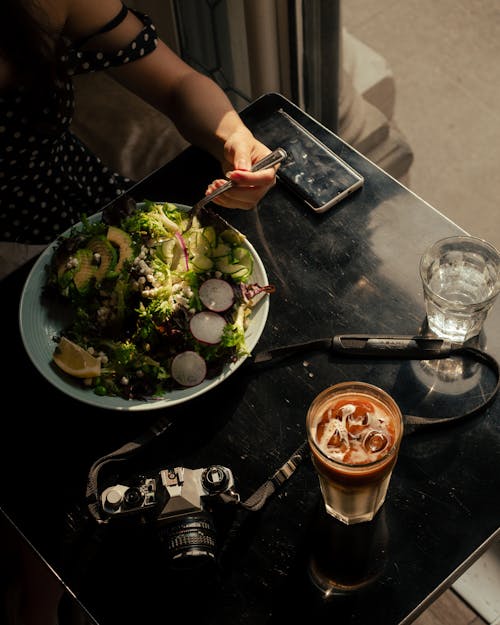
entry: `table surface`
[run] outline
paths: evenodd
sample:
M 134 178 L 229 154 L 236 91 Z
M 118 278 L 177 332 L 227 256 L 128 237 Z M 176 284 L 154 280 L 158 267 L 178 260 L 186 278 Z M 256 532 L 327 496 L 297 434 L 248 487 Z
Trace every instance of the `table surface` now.
M 29 268 L 24 268 L 0 283 L 5 330 L 4 354 L 10 357 L 3 374 L 4 397 L 15 404 L 13 409 L 4 408 L 0 507 L 100 625 L 164 622 L 175 605 L 184 621 L 224 625 L 295 622 L 300 618 L 333 618 L 345 624 L 408 624 L 478 556 L 500 531 L 500 475 L 491 468 L 500 464 L 499 400 L 478 416 L 452 426 L 405 434 L 384 506 L 373 522 L 346 527 L 324 514 L 316 475 L 308 458 L 261 510 L 241 518 L 224 509 L 217 522 L 220 568 L 172 572 L 156 545 L 157 527 L 118 526 L 99 533 L 85 519 L 85 490 L 88 471 L 94 460 L 136 438 L 159 419 L 167 416 L 174 424 L 128 464 L 128 471 L 144 471 L 172 466 L 201 467 L 216 463 L 232 468 L 241 497 L 247 498 L 305 439 L 305 413 L 315 394 L 331 384 L 350 379 L 371 382 L 392 394 L 404 413 L 444 417 L 478 404 L 492 385 L 492 376 L 480 365 L 457 358 L 437 361 L 349 359 L 318 351 L 292 357 L 272 366 L 242 366 L 222 384 L 202 396 L 170 409 L 137 413 L 103 410 L 78 403 L 51 386 L 38 374 L 25 353 L 18 331 L 18 301 Z M 280 106 L 366 177 L 363 188 L 326 213 L 317 215 L 278 183 L 254 211 L 217 211 L 248 237 L 261 258 L 276 292 L 271 295 L 269 316 L 256 350 L 345 333 L 417 335 L 426 323 L 417 263 L 425 247 L 437 239 L 461 232 L 460 228 L 278 94 L 267 94 L 241 113 L 257 135 L 268 114 Z M 133 190 L 134 197 L 194 204 L 218 170 L 215 161 L 191 147 Z M 479 343 L 492 354 L 500 357 L 499 305 L 489 315 Z

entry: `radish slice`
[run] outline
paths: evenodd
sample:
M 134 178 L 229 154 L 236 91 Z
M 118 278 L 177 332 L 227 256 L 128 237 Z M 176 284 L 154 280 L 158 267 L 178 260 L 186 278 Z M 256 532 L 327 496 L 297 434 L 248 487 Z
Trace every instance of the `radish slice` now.
M 192 387 L 198 385 L 205 379 L 207 371 L 205 360 L 197 353 L 193 351 L 185 351 L 176 355 L 172 361 L 171 370 L 172 376 L 176 382 L 185 387 Z
M 194 315 L 190 321 L 190 331 L 197 340 L 203 343 L 210 344 L 216 344 L 220 342 L 226 322 L 224 318 L 216 312 L 208 311 L 203 311 Z
M 210 278 L 201 284 L 199 288 L 199 297 L 205 307 L 212 311 L 221 312 L 228 310 L 234 304 L 234 291 L 230 284 L 224 280 L 216 278 Z

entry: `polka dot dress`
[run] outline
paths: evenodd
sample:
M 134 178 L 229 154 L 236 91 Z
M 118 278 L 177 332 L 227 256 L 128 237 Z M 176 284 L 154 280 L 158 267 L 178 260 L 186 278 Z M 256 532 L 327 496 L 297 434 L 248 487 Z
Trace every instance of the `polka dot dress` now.
M 65 72 L 63 78 L 45 94 L 37 93 L 34 107 L 33 94 L 21 86 L 0 94 L 0 241 L 36 244 L 47 244 L 80 220 L 82 215 L 91 215 L 128 189 L 133 182 L 110 170 L 69 130 L 74 109 L 72 75 L 102 70 L 131 62 L 153 51 L 158 43 L 155 28 L 148 16 L 134 12 L 143 23 L 143 30 L 127 47 L 111 54 L 69 47 L 61 59 Z

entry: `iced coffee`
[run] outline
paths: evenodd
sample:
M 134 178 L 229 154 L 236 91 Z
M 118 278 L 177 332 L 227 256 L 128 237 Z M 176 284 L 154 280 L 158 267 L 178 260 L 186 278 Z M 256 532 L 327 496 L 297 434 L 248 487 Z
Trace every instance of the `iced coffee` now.
M 359 382 L 345 382 L 327 388 L 315 398 L 308 411 L 306 423 L 308 437 L 313 463 L 318 474 L 326 511 L 344 523 L 350 524 L 371 520 L 384 502 L 392 471 L 396 462 L 403 429 L 402 414 L 394 400 L 383 390 L 370 384 Z

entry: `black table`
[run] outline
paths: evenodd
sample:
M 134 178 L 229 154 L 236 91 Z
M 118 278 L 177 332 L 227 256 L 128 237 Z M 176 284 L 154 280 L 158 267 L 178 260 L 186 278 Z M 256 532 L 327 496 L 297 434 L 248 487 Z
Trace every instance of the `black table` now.
M 352 379 L 373 382 L 393 395 L 405 413 L 446 416 L 478 404 L 492 386 L 492 375 L 481 366 L 463 359 L 430 362 L 340 358 L 318 350 L 266 367 L 242 366 L 222 384 L 191 402 L 166 410 L 135 413 L 101 410 L 80 404 L 51 387 L 32 367 L 18 336 L 18 300 L 29 266 L 0 283 L 4 324 L 3 352 L 9 367 L 3 369 L 3 395 L 15 404 L 14 410 L 2 409 L 3 441 L 0 506 L 26 540 L 30 542 L 100 625 L 167 622 L 174 610 L 186 623 L 237 624 L 315 622 L 322 616 L 343 623 L 409 623 L 486 549 L 500 531 L 499 475 L 494 468 L 500 465 L 500 405 L 497 401 L 481 415 L 449 427 L 406 434 L 384 506 L 373 522 L 347 528 L 325 516 L 315 473 L 308 459 L 260 511 L 235 519 L 229 511 L 217 517 L 222 565 L 218 571 L 192 570 L 172 572 L 155 544 L 155 528 L 120 527 L 99 536 L 81 519 L 87 474 L 92 461 L 134 439 L 163 416 L 174 423 L 130 463 L 130 472 L 180 465 L 196 468 L 218 463 L 232 468 L 241 497 L 246 498 L 304 441 L 306 409 L 316 394 L 331 383 Z M 225 219 L 248 236 L 263 261 L 276 292 L 271 296 L 269 318 L 256 350 L 342 333 L 417 334 L 426 325 L 417 263 L 426 245 L 461 229 L 278 94 L 268 94 L 242 112 L 247 124 L 258 133 L 269 112 L 280 106 L 365 176 L 365 186 L 326 214 L 315 215 L 278 182 L 254 212 L 217 210 Z M 193 204 L 218 171 L 215 161 L 191 147 L 133 190 L 134 197 Z M 500 357 L 499 305 L 490 314 L 479 342 L 488 352 Z M 67 527 L 67 512 L 77 522 L 70 532 Z M 328 580 L 334 580 L 353 590 L 341 591 Z

